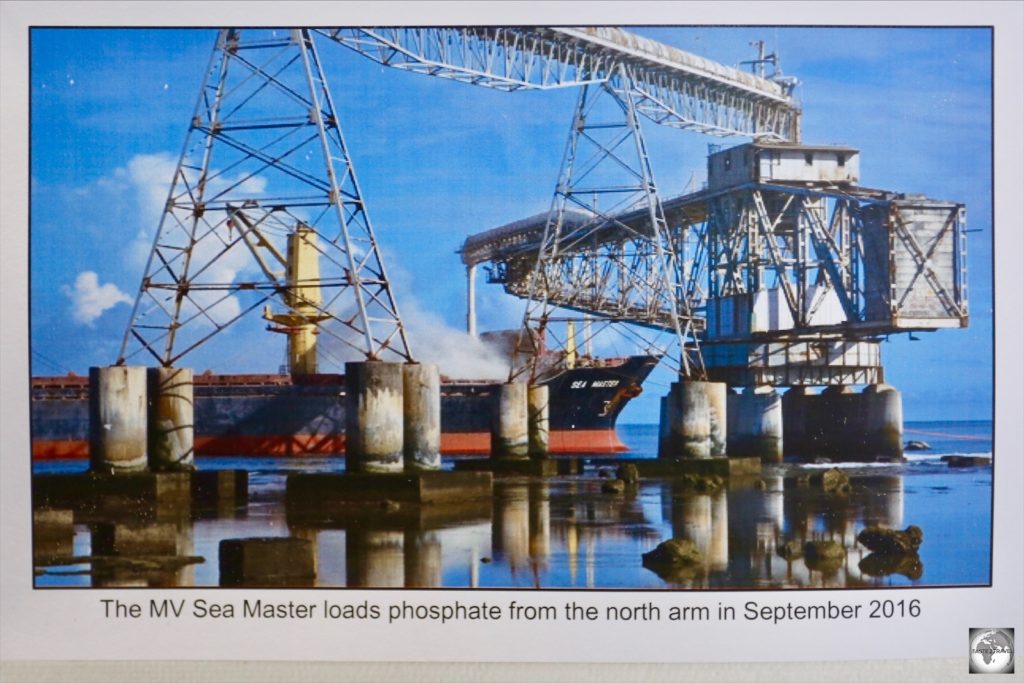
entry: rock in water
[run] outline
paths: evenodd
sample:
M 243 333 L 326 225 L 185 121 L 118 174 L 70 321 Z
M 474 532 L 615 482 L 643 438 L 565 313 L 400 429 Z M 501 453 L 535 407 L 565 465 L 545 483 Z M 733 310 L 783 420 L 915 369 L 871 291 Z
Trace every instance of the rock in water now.
M 636 465 L 631 463 L 621 464 L 617 469 L 616 474 L 617 478 L 628 484 L 636 484 L 639 480 L 639 474 Z
M 790 560 L 796 559 L 802 557 L 803 553 L 803 545 L 795 540 L 790 540 L 778 546 L 776 551 L 779 556 L 785 559 Z
M 946 462 L 949 467 L 954 468 L 987 467 L 992 465 L 991 458 L 972 456 L 963 456 L 948 455 L 940 457 L 941 461 Z
M 601 490 L 605 493 L 618 494 L 624 493 L 626 488 L 626 482 L 619 479 L 607 480 L 602 484 Z
M 858 565 L 861 573 L 870 576 L 881 577 L 893 574 L 900 574 L 911 580 L 919 580 L 923 574 L 923 564 L 917 553 L 897 554 L 888 554 L 876 552 L 863 558 Z
M 869 527 L 860 532 L 857 537 L 857 541 L 862 545 L 875 553 L 894 555 L 916 553 L 924 539 L 923 530 L 915 525 L 910 525 L 903 531 L 877 527 Z
M 845 548 L 840 543 L 833 541 L 808 541 L 804 547 L 804 557 L 805 563 L 809 569 L 829 573 L 835 572 L 845 563 L 846 554 Z
M 832 468 L 818 475 L 812 475 L 809 482 L 814 485 L 819 485 L 825 493 L 846 492 L 850 491 L 849 479 L 847 475 L 837 468 Z
M 697 565 L 702 563 L 703 559 L 699 550 L 692 541 L 683 539 L 671 539 L 662 543 L 653 550 L 643 555 L 643 566 L 648 568 L 655 569 L 659 567 L 689 565 Z
M 930 450 L 931 446 L 927 442 L 918 440 L 913 440 L 907 442 L 904 446 L 904 450 L 913 451 L 926 450 Z

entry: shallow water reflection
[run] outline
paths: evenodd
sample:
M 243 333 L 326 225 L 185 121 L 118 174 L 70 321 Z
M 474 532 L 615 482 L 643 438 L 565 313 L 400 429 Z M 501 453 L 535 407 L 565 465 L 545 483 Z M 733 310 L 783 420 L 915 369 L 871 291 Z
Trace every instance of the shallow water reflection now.
M 318 586 L 439 588 L 443 587 L 507 587 L 666 588 L 670 589 L 843 587 L 850 586 L 979 584 L 988 583 L 988 503 L 991 491 L 991 470 L 918 472 L 902 465 L 880 475 L 878 469 L 850 470 L 850 491 L 830 494 L 806 481 L 807 469 L 787 465 L 766 468 L 762 479 L 734 483 L 710 492 L 698 492 L 681 480 L 644 480 L 620 493 L 606 493 L 595 468 L 578 477 L 496 480 L 492 500 L 449 506 L 429 506 L 414 510 L 371 508 L 357 515 L 317 514 L 316 508 L 288 509 L 284 502 L 284 470 L 252 474 L 250 502 L 243 508 L 213 508 L 162 517 L 142 524 L 133 519 L 116 522 L 137 526 L 136 536 L 159 544 L 171 532 L 177 558 L 197 556 L 202 563 L 153 562 L 145 546 L 91 571 L 73 563 L 73 558 L 96 554 L 102 527 L 115 522 L 100 519 L 75 525 L 74 548 L 61 546 L 62 563 L 42 566 L 36 585 L 149 586 L 218 586 L 218 546 L 222 539 L 258 536 L 290 536 L 310 540 L 316 552 Z M 875 557 L 857 541 L 857 534 L 870 525 L 902 530 L 907 523 L 920 526 L 926 536 L 918 557 Z M 700 561 L 658 572 L 643 567 L 640 556 L 673 537 L 693 543 Z M 803 551 L 808 542 L 824 542 L 829 558 L 809 559 Z

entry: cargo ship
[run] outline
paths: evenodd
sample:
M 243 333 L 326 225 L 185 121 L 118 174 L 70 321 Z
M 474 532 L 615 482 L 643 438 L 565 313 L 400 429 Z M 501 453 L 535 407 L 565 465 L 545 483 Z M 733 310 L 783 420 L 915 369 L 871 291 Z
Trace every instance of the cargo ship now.
M 228 375 L 205 373 L 194 376 L 196 456 L 290 457 L 295 456 L 342 456 L 345 448 L 344 376 L 339 374 L 280 374 Z M 615 421 L 628 402 L 642 391 L 642 383 L 658 362 L 657 356 L 641 355 L 620 358 L 584 359 L 551 374 L 544 382 L 550 389 L 550 451 L 560 454 L 611 454 L 627 450 L 615 431 Z M 87 458 L 89 433 L 88 382 L 87 376 L 32 377 L 31 392 L 32 458 L 42 460 Z M 441 390 L 442 452 L 448 456 L 489 454 L 491 401 L 495 380 L 454 380 L 445 378 Z
M 279 374 L 197 374 L 194 378 L 194 444 L 196 456 L 250 456 L 254 457 L 337 456 L 345 453 L 345 375 L 319 372 L 317 341 L 319 325 L 325 322 L 320 282 L 319 254 L 314 233 L 301 224 L 287 238 L 285 312 L 264 311 L 268 331 L 286 333 L 288 363 Z M 573 342 L 564 352 L 546 351 L 542 332 L 532 331 L 530 343 L 521 348 L 518 329 L 481 333 L 478 338 L 499 355 L 519 365 L 525 362 L 524 354 L 535 354 L 536 381 L 549 387 L 549 446 L 553 453 L 610 454 L 627 450 L 616 434 L 615 421 L 627 403 L 641 392 L 642 383 L 658 363 L 657 355 L 640 355 L 603 359 L 577 353 Z M 89 378 L 72 375 L 60 377 L 33 377 L 31 388 L 31 423 L 33 459 L 87 459 L 89 436 Z M 491 396 L 499 380 L 462 380 L 441 377 L 441 452 L 452 455 L 477 455 L 490 453 Z

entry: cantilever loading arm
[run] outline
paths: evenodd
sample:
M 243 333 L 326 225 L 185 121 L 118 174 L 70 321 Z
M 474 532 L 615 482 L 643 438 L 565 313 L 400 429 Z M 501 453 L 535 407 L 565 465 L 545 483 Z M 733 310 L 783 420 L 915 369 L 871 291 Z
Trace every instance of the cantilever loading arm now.
M 716 136 L 737 135 L 798 142 L 800 109 L 791 92 L 793 84 L 762 78 L 613 27 L 408 27 L 364 28 L 320 28 L 316 32 L 382 65 L 506 91 L 563 88 L 618 78 L 624 65 L 629 82 L 615 84 L 632 90 L 639 111 L 656 123 Z

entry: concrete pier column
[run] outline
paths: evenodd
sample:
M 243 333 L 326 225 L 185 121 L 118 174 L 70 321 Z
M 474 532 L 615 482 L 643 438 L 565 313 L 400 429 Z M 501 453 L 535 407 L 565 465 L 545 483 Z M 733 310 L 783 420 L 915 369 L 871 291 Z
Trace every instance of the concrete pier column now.
M 403 448 L 404 436 L 403 413 L 403 364 L 377 361 L 347 362 L 345 367 L 346 397 L 346 469 L 351 472 L 374 473 L 401 472 L 403 468 Z
M 899 458 L 903 456 L 903 428 L 902 399 L 899 391 L 887 384 L 874 384 L 866 387 L 859 397 L 863 419 L 863 433 L 865 441 L 866 457 L 872 459 L 877 456 Z
M 409 471 L 439 470 L 441 466 L 440 450 L 441 434 L 441 416 L 440 381 L 438 366 L 431 364 L 412 363 L 403 365 L 404 446 L 404 470 Z
M 858 403 L 856 395 L 851 387 L 844 385 L 834 385 L 825 388 L 816 401 L 809 417 L 808 437 L 811 443 L 807 457 L 825 457 L 832 458 L 845 457 L 850 451 L 850 444 L 859 440 L 861 424 L 855 409 Z
M 527 384 L 521 383 L 506 383 L 495 386 L 494 395 L 492 399 L 491 456 L 497 458 L 523 459 L 529 456 Z
M 672 399 L 671 395 L 661 396 L 660 403 L 659 422 L 658 445 L 658 458 L 664 458 L 671 457 L 671 426 L 669 416 L 669 409 Z
M 151 470 L 158 471 L 194 470 L 194 426 L 193 374 L 191 369 L 158 367 L 147 370 L 148 394 L 148 463 Z
M 527 392 L 528 412 L 528 448 L 530 457 L 545 458 L 549 452 L 549 388 L 545 385 L 530 385 Z
M 119 473 L 143 471 L 147 468 L 147 431 L 146 368 L 139 366 L 90 367 L 89 382 L 89 413 L 90 469 L 96 473 Z
M 669 427 L 667 457 L 701 459 L 710 457 L 710 424 L 706 386 L 706 382 L 688 380 L 672 383 L 667 408 Z
M 781 462 L 783 450 L 783 418 L 782 399 L 772 387 L 768 386 L 746 387 L 741 395 L 732 394 L 731 398 L 730 413 L 732 430 L 729 436 L 728 452 L 731 457 L 760 457 L 763 462 Z
M 708 406 L 709 423 L 710 453 L 711 457 L 721 457 L 727 455 L 727 433 L 728 415 L 727 400 L 728 388 L 725 382 L 707 382 L 706 386 Z
M 810 451 L 812 446 L 809 440 L 810 421 L 814 403 L 819 399 L 811 387 L 798 386 L 787 389 L 782 398 L 783 428 L 783 446 L 785 454 L 804 455 Z
M 405 530 L 404 535 L 404 585 L 408 588 L 421 588 L 440 587 L 442 583 L 442 548 L 440 539 L 435 532 L 424 532 L 416 530 Z

